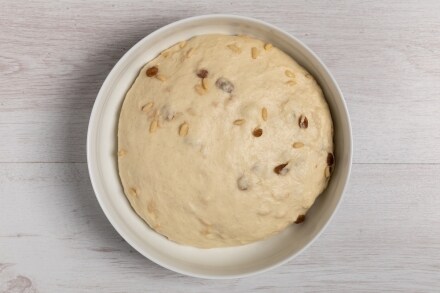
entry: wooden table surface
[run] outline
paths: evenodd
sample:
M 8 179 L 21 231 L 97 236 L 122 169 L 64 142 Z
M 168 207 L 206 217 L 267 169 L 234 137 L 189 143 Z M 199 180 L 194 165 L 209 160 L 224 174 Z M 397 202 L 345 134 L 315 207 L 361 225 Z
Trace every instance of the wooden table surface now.
M 144 1 L 20 1 L 0 2 L 0 292 L 329 292 L 440 292 L 440 1 L 335 1 L 251 1 Z M 86 134 L 90 112 L 101 84 L 117 60 L 141 38 L 164 25 L 182 18 L 208 13 L 228 13 L 254 17 L 271 23 L 298 37 L 320 56 L 334 75 L 344 93 L 352 119 L 355 149 L 352 177 L 344 201 L 332 223 L 321 237 L 299 257 L 272 271 L 250 278 L 231 280 L 202 280 L 179 275 L 158 266 L 134 251 L 114 230 L 99 207 L 89 180 L 86 161 Z

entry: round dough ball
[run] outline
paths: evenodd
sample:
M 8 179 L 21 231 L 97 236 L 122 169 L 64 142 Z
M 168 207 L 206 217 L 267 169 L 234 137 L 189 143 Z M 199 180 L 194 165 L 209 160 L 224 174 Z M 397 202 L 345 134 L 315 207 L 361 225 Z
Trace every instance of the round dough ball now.
M 118 133 L 118 159 L 120 176 L 125 193 L 134 210 L 152 228 L 169 239 L 182 244 L 205 248 L 239 245 L 261 240 L 281 231 L 304 215 L 327 185 L 329 174 L 328 157 L 333 151 L 333 128 L 330 113 L 321 89 L 311 75 L 290 57 L 275 47 L 267 46 L 260 40 L 245 36 L 203 35 L 175 45 L 168 49 L 144 66 L 126 96 L 121 110 Z

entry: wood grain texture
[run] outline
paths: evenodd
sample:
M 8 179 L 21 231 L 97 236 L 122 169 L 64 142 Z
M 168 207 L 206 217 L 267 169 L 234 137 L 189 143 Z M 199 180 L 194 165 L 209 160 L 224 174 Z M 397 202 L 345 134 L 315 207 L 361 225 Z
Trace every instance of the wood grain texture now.
M 311 3 L 307 1 L 166 1 L 39 1 L 0 1 L 0 292 L 240 292 L 329 292 L 436 292 L 440 286 L 440 141 L 440 1 L 322 1 Z M 296 259 L 273 271 L 247 279 L 218 281 L 200 280 L 179 275 L 157 266 L 134 251 L 114 230 L 103 214 L 95 198 L 88 178 L 85 148 L 88 121 L 95 97 L 108 72 L 121 56 L 140 39 L 163 25 L 185 17 L 210 13 L 228 13 L 254 17 L 271 23 L 298 37 L 316 52 L 333 73 L 345 95 L 352 119 L 355 149 L 353 174 L 344 202 L 333 222 L 319 240 Z

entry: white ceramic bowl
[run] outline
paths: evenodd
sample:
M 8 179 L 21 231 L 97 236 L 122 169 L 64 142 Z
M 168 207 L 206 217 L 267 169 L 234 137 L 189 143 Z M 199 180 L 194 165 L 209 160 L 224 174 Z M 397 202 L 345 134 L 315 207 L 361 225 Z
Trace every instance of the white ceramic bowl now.
M 145 37 L 127 52 L 114 67 L 106 79 L 96 99 L 89 123 L 87 146 L 88 165 L 92 184 L 99 202 L 108 219 L 123 238 L 140 253 L 156 263 L 173 271 L 192 276 L 206 278 L 231 278 L 247 276 L 268 270 L 290 260 L 314 241 L 327 225 L 334 214 L 341 200 L 350 172 L 352 156 L 352 140 L 350 122 L 343 96 L 334 79 L 325 66 L 314 53 L 298 40 L 285 32 L 269 24 L 254 19 L 229 15 L 204 15 L 181 20 L 166 26 Z M 201 249 L 180 245 L 170 241 L 150 229 L 134 212 L 126 199 L 122 189 L 117 170 L 116 150 L 117 146 L 117 126 L 120 108 L 126 93 L 143 65 L 163 50 L 178 42 L 198 35 L 211 33 L 232 34 L 247 34 L 271 43 L 290 55 L 315 77 L 323 89 L 332 114 L 335 132 L 335 149 L 336 167 L 326 191 L 321 195 L 307 214 L 307 220 L 301 225 L 292 225 L 280 234 L 263 241 L 237 247 L 209 249 Z

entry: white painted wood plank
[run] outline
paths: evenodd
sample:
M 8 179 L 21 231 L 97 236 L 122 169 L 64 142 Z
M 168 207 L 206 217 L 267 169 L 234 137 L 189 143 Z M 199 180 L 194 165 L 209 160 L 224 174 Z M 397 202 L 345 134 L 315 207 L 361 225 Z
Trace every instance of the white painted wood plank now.
M 359 164 L 354 166 L 352 179 L 345 199 L 332 223 L 320 239 L 296 259 L 273 271 L 245 279 L 215 281 L 194 279 L 173 273 L 152 263 L 136 252 L 120 238 L 100 210 L 89 182 L 86 164 L 0 164 L 0 291 L 12 280 L 21 284 L 29 284 L 40 292 L 213 292 L 242 292 L 246 291 L 267 292 L 292 292 L 292 287 L 298 292 L 327 292 L 331 290 L 338 292 L 433 292 L 440 287 L 440 228 L 439 165 L 379 165 Z
M 440 120 L 438 116 L 440 109 L 440 36 L 440 1 L 363 1 L 321 2 L 273 0 L 269 10 L 267 1 L 244 0 L 237 3 L 217 1 L 132 1 L 128 3 L 117 1 L 20 1 L 0 2 L 0 89 L 0 138 L 0 162 L 84 162 L 86 133 L 88 119 L 95 96 L 107 73 L 124 52 L 144 36 L 161 26 L 181 18 L 208 13 L 232 13 L 255 17 L 277 25 L 303 40 L 320 56 L 337 78 L 345 95 L 352 118 L 356 151 L 354 161 L 360 163 L 440 163 Z
M 440 288 L 440 200 L 439 196 L 440 146 L 440 50 L 440 1 L 363 1 L 319 2 L 274 0 L 270 2 L 243 0 L 238 3 L 217 1 L 115 1 L 0 1 L 0 162 L 18 162 L 13 164 L 0 164 L 0 292 L 123 292 L 132 291 L 183 292 L 232 291 L 291 292 L 292 288 L 300 292 L 385 292 L 434 292 Z M 332 71 L 345 94 L 352 119 L 356 151 L 354 159 L 355 163 L 398 163 L 389 165 L 371 164 L 356 164 L 347 196 L 338 214 L 325 234 L 300 257 L 274 271 L 258 276 L 240 280 L 211 281 L 188 278 L 161 268 L 142 257 L 120 238 L 103 215 L 94 197 L 88 178 L 86 164 L 23 164 L 19 162 L 85 162 L 86 129 L 93 101 L 104 78 L 116 61 L 143 36 L 168 23 L 186 17 L 208 13 L 231 13 L 254 17 L 273 23 L 300 38 L 316 52 Z

